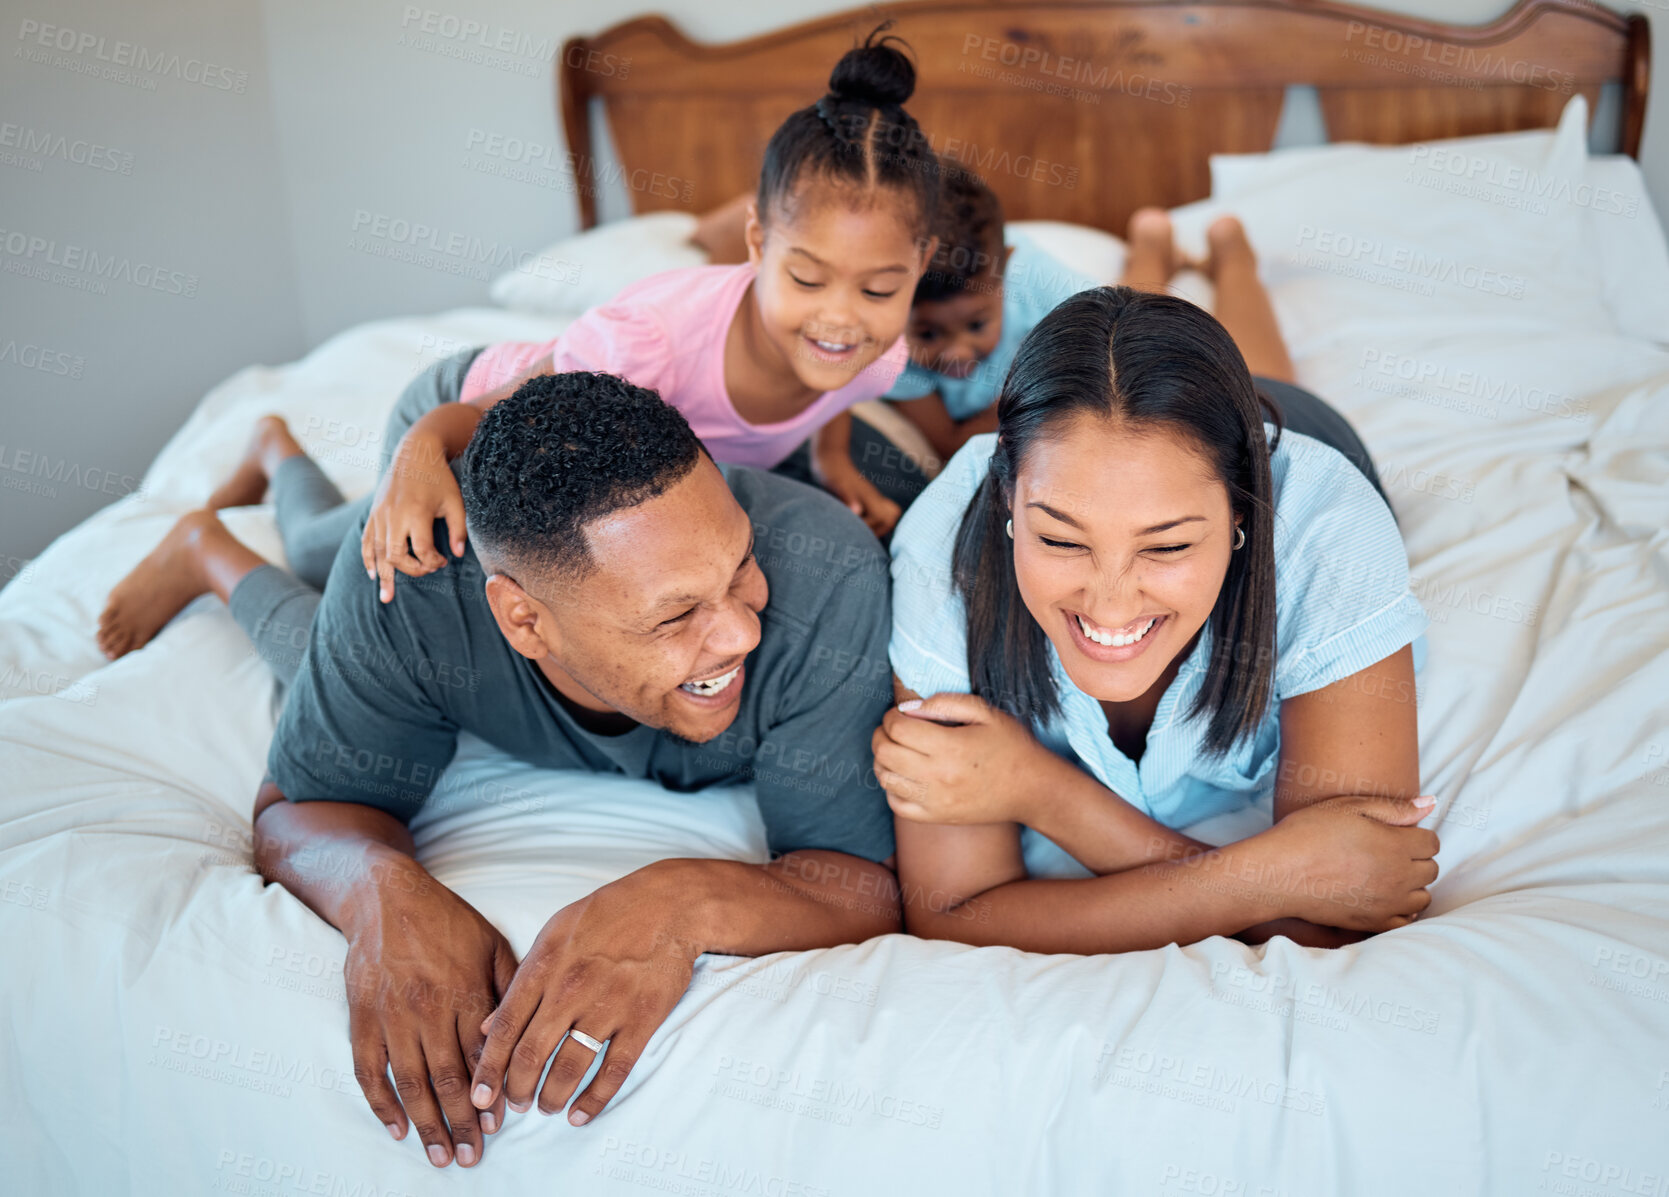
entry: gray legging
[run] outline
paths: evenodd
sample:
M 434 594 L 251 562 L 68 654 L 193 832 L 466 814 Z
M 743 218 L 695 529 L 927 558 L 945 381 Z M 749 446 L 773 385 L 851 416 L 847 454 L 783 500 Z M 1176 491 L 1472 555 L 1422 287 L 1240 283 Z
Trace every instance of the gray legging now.
M 345 537 L 356 534 L 370 506 L 372 495 L 350 504 L 312 459 L 302 454 L 283 461 L 270 481 L 278 528 L 291 570 L 263 564 L 245 576 L 229 595 L 229 611 L 282 684 L 289 685 L 298 670 L 321 594 Z M 467 369 L 479 350 L 472 347 L 423 371 L 405 389 L 391 413 L 384 432 L 378 475 L 385 471 L 398 441 L 417 419 L 442 403 L 457 400 Z
M 1335 449 L 1357 468 L 1390 507 L 1369 452 L 1345 416 L 1314 394 L 1291 383 L 1254 376 L 1255 385 L 1262 395 L 1273 400 L 1283 416 L 1284 430 L 1298 433 L 1320 441 Z

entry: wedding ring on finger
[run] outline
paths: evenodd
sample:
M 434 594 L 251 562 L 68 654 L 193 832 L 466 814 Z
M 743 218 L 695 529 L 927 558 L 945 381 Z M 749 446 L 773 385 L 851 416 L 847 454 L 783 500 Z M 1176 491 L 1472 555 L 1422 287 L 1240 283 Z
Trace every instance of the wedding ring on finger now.
M 571 1028 L 567 1036 L 594 1053 L 601 1052 L 605 1043 L 575 1028 Z

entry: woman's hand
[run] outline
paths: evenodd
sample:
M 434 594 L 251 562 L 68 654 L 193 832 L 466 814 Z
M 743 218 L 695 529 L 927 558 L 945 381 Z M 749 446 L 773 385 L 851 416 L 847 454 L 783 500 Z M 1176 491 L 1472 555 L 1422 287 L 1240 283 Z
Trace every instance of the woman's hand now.
M 1432 902 L 1428 888 L 1440 871 L 1434 859 L 1441 845 L 1435 832 L 1415 826 L 1435 805 L 1435 798 L 1405 799 L 1359 795 L 1345 795 L 1316 802 L 1290 814 L 1255 839 L 1271 850 L 1250 878 L 1243 869 L 1237 878 L 1242 881 L 1277 890 L 1275 897 L 1284 914 L 1324 926 L 1374 933 L 1407 925 Z
M 449 467 L 446 442 L 416 426 L 403 437 L 378 488 L 362 537 L 362 557 L 368 573 L 379 581 L 381 602 L 388 603 L 393 597 L 395 570 L 415 578 L 442 568 L 448 561 L 435 547 L 433 531 L 435 520 L 445 520 L 454 558 L 464 553 L 465 517 L 461 492 Z
M 920 823 L 962 825 L 1028 821 L 1035 805 L 1064 761 L 1039 743 L 1024 724 L 972 694 L 940 693 L 926 699 L 910 699 L 889 710 L 872 738 L 876 777 L 887 793 L 889 804 L 896 815 Z

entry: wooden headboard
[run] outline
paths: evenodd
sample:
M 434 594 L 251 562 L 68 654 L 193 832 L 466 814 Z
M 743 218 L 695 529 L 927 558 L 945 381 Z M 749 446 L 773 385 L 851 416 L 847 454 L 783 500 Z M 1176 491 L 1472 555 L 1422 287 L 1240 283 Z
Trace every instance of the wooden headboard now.
M 643 17 L 565 44 L 555 70 L 559 110 L 578 177 L 582 228 L 595 225 L 597 188 L 623 185 L 635 211 L 707 210 L 755 186 L 765 143 L 784 116 L 823 95 L 832 65 L 885 16 L 915 54 L 919 83 L 908 107 L 938 150 L 976 169 L 1001 198 L 1010 219 L 1067 219 L 1120 232 L 1139 205 L 1177 206 L 1209 194 L 1209 154 L 1269 150 L 1288 84 L 1316 86 L 1329 139 L 1393 144 L 1553 125 L 1570 95 L 1584 93 L 1593 112 L 1603 83 L 1621 84 L 1620 147 L 1637 156 L 1649 84 L 1649 32 L 1644 15 L 1621 16 L 1585 0 L 1525 0 L 1487 26 L 1451 26 L 1320 0 L 906 0 L 830 16 L 738 42 L 708 45 L 691 41 L 663 17 Z M 619 170 L 595 178 L 590 113 L 599 100 L 619 158 Z

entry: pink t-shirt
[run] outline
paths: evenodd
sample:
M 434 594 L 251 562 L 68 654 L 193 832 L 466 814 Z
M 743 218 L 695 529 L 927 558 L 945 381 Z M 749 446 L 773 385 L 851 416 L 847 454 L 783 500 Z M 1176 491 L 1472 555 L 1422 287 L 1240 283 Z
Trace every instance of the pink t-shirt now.
M 681 411 L 716 462 L 768 468 L 780 463 L 830 418 L 854 404 L 886 395 L 908 361 L 908 348 L 903 336 L 841 389 L 823 393 L 791 419 L 769 424 L 751 424 L 738 415 L 729 397 L 724 380 L 724 349 L 729 326 L 756 273 L 750 264 L 694 267 L 661 273 L 627 286 L 613 299 L 584 313 L 553 342 L 503 342 L 483 349 L 466 374 L 459 399 L 468 400 L 504 385 L 545 356 L 552 355 L 555 371 L 597 371 L 616 374 L 641 387 L 652 388 Z

